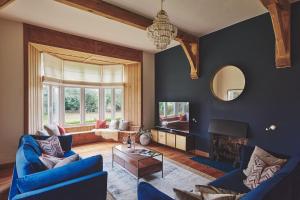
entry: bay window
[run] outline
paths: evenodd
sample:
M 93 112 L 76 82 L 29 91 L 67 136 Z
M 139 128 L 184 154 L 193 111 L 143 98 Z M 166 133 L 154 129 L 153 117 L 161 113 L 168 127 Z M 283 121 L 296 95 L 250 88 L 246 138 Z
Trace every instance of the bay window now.
M 43 93 L 42 97 L 43 107 L 43 124 L 57 123 L 66 126 L 75 126 L 94 123 L 99 119 L 104 119 L 108 121 L 115 119 L 124 119 L 124 96 L 123 65 L 99 65 L 91 64 L 69 61 L 65 61 L 51 55 L 43 53 L 42 56 L 43 80 Z

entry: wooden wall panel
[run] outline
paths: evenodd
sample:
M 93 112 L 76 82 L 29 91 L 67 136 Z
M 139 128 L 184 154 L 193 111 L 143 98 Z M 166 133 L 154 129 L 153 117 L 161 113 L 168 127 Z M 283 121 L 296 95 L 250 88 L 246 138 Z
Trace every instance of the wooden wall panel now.
M 141 119 L 142 111 L 141 113 L 142 105 L 142 98 L 141 91 L 142 93 L 141 76 L 141 64 L 139 63 L 135 63 L 137 64 L 133 64 L 125 65 L 124 73 L 125 75 L 124 97 L 124 101 L 125 113 L 124 111 L 125 120 L 127 120 L 134 126 L 141 126 Z
M 42 96 L 42 87 L 41 66 L 40 68 L 41 60 L 40 53 L 36 48 L 29 44 L 28 49 L 29 54 L 28 63 L 29 67 L 28 68 L 28 104 L 23 105 L 28 108 L 29 111 L 27 116 L 28 118 L 28 129 L 30 134 L 35 134 L 36 132 L 37 131 L 42 129 Z

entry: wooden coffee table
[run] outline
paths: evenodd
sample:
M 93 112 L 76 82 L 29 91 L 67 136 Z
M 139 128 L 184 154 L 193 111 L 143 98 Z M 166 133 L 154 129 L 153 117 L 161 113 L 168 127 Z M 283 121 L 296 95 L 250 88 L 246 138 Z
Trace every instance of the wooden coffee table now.
M 129 148 L 125 145 L 117 145 L 112 148 L 112 167 L 114 166 L 114 162 L 119 164 L 119 165 L 130 173 L 137 178 L 137 182 L 139 182 L 139 179 L 157 172 L 161 172 L 162 178 L 163 176 L 163 154 L 157 151 L 150 150 L 145 148 L 141 146 L 136 146 L 135 151 L 133 148 Z M 145 155 L 138 153 L 142 150 L 140 149 L 144 149 L 152 152 L 148 153 L 150 154 Z

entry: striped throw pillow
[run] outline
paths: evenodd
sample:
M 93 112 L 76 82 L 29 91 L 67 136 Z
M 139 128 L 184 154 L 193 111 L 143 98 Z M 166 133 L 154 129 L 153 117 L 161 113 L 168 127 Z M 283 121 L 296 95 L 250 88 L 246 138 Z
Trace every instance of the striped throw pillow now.
M 41 148 L 43 153 L 52 156 L 59 157 L 63 157 L 64 155 L 64 153 L 60 144 L 59 138 L 56 136 L 52 136 L 45 140 L 37 140 L 38 143 Z

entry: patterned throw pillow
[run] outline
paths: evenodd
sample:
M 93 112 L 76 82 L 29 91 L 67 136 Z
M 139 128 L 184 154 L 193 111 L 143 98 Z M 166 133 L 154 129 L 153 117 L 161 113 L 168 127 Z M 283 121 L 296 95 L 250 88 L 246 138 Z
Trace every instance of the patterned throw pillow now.
M 281 167 L 282 166 L 276 165 L 272 166 L 270 166 L 265 168 L 262 173 L 260 177 L 259 183 L 260 183 L 267 180 L 273 176 Z
M 257 146 L 255 146 L 255 148 L 252 154 L 249 162 L 247 168 L 243 170 L 244 173 L 247 177 L 249 174 L 251 169 L 254 162 L 254 157 L 257 156 L 269 166 L 277 165 L 281 166 L 285 164 L 288 161 L 285 159 L 281 159 L 274 156 L 269 153 L 261 148 Z
M 251 169 L 249 174 L 245 180 L 243 181 L 246 186 L 250 189 L 253 189 L 257 187 L 260 183 L 260 178 L 263 171 L 266 166 L 266 163 L 259 158 L 259 157 L 255 155 L 254 158 L 254 162 Z
M 63 157 L 64 153 L 60 144 L 59 138 L 56 136 L 52 136 L 45 140 L 37 140 L 37 141 L 43 152 L 45 154 L 52 156 L 59 157 Z

